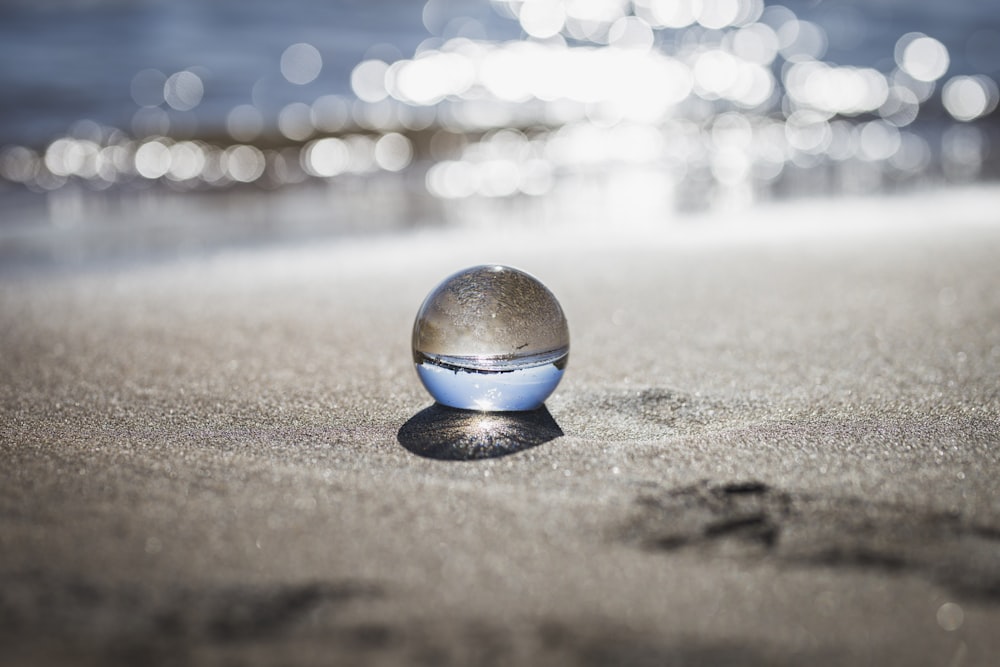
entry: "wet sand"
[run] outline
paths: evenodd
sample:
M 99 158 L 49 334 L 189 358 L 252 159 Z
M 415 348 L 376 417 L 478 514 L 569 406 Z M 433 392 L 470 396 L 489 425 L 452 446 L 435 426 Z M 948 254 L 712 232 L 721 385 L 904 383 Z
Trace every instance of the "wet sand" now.
M 229 664 L 626 665 L 992 665 L 1000 658 L 1000 231 L 996 189 L 972 189 L 906 198 L 773 205 L 751 215 L 688 220 L 659 231 L 633 229 L 614 237 L 591 230 L 439 231 L 215 254 L 188 261 L 4 274 L 0 286 L 0 660 L 5 665 Z M 408 350 L 411 321 L 424 295 L 449 272 L 481 262 L 505 262 L 535 274 L 560 298 L 570 322 L 572 353 L 565 380 L 542 411 L 520 416 L 476 415 L 434 407 L 416 379 Z

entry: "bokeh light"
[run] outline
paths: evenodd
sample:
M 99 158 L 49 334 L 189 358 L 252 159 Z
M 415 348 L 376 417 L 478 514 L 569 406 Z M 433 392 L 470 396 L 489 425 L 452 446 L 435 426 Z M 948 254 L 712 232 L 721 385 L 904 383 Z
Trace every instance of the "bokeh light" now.
M 307 144 L 302 154 L 303 156 L 302 165 L 306 172 L 315 176 L 327 178 L 335 176 L 346 171 L 350 158 L 350 152 L 345 142 L 340 139 L 332 137 L 327 137 Z
M 222 153 L 222 168 L 225 174 L 234 181 L 242 183 L 250 183 L 257 180 L 263 174 L 265 166 L 264 153 L 253 145 L 236 145 L 228 148 Z
M 957 121 L 970 121 L 985 115 L 996 109 L 1000 99 L 996 82 L 984 76 L 958 76 L 949 80 L 945 85 L 942 91 L 942 101 L 946 109 Z
M 936 39 L 919 33 L 907 33 L 897 42 L 895 50 L 895 58 L 898 65 L 903 71 L 918 81 L 931 82 L 938 80 L 947 72 L 950 62 L 950 57 L 947 49 L 943 43 Z
M 282 108 L 278 116 L 277 123 L 279 132 L 288 139 L 295 141 L 303 141 L 311 136 L 314 131 L 312 120 L 312 109 L 309 105 L 302 102 L 294 102 Z
M 374 151 L 374 160 L 380 168 L 393 172 L 401 171 L 409 165 L 413 156 L 413 151 L 411 143 L 406 137 L 398 133 L 390 133 L 381 137 L 375 142 Z
M 200 77 L 193 72 L 185 70 L 168 76 L 163 87 L 163 99 L 173 109 L 183 111 L 194 109 L 201 102 L 204 92 L 204 86 Z
M 288 47 L 281 56 L 280 65 L 281 72 L 285 79 L 294 84 L 302 85 L 310 83 L 319 76 L 323 63 L 321 54 L 315 46 L 307 43 L 297 43 Z
M 355 95 L 361 100 L 367 102 L 378 102 L 385 98 L 387 94 L 385 79 L 389 66 L 381 60 L 367 60 L 358 64 L 351 73 L 351 87 Z
M 137 148 L 135 155 L 135 165 L 137 173 L 145 179 L 156 179 L 166 175 L 171 165 L 171 153 L 166 141 L 160 140 L 146 141 Z

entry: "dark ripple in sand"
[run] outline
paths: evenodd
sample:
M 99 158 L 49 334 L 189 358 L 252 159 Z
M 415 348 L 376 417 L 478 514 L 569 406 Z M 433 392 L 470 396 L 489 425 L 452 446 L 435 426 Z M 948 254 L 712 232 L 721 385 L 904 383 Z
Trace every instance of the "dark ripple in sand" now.
M 792 655 L 775 646 L 648 637 L 612 620 L 584 617 L 572 619 L 507 619 L 441 616 L 430 610 L 418 620 L 359 620 L 349 607 L 353 602 L 385 597 L 379 589 L 350 582 L 257 586 L 207 586 L 201 589 L 117 585 L 70 577 L 52 578 L 32 572 L 0 575 L 0 662 L 7 664 L 94 665 L 148 665 L 233 664 L 258 665 L 403 664 L 470 667 L 523 664 L 527 655 L 531 664 L 562 666 L 708 664 L 720 666 L 814 664 L 799 653 Z
M 101 584 L 89 580 L 65 577 L 52 577 L 32 572 L 0 576 L 0 644 L 16 655 L 18 651 L 42 662 L 60 663 L 65 656 L 74 656 L 67 664 L 186 664 L 192 649 L 205 644 L 235 644 L 285 636 L 318 617 L 333 615 L 353 600 L 380 597 L 379 589 L 354 582 L 297 584 L 262 586 L 208 586 L 197 589 L 178 587 L 159 589 L 135 586 Z M 366 627 L 350 628 L 351 642 L 385 642 L 383 634 Z
M 728 402 L 721 399 L 657 387 L 647 387 L 586 393 L 575 395 L 568 393 L 558 401 L 558 414 L 567 416 L 564 420 L 567 431 L 575 436 L 621 441 L 630 440 L 649 440 L 696 433 L 728 424 L 737 420 L 745 421 L 753 411 L 753 405 L 746 401 Z
M 791 564 L 837 568 L 863 568 L 895 573 L 915 573 L 963 595 L 1000 602 L 1000 528 L 973 524 L 957 514 L 928 511 L 913 507 L 853 498 L 819 496 L 783 491 L 754 480 L 719 484 L 703 482 L 691 486 L 640 495 L 637 510 L 624 532 L 626 539 L 654 551 L 690 550 L 708 555 L 774 559 Z

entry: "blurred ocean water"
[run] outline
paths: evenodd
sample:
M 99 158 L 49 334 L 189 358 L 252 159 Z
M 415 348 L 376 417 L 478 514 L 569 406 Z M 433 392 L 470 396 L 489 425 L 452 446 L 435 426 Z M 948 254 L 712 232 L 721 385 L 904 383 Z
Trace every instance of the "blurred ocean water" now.
M 423 4 L 407 0 L 295 0 L 279 3 L 262 0 L 139 0 L 9 0 L 0 4 L 0 144 L 42 144 L 67 131 L 76 120 L 87 119 L 128 129 L 138 106 L 131 93 L 134 76 L 146 68 L 169 74 L 191 68 L 204 76 L 205 93 L 195 119 L 182 119 L 180 125 L 196 120 L 207 131 L 223 129 L 226 113 L 240 104 L 259 103 L 265 115 L 276 117 L 282 107 L 297 100 L 310 102 L 324 94 L 350 94 L 350 71 L 369 54 L 386 59 L 408 58 L 425 39 L 451 30 L 497 40 L 518 39 L 523 33 L 518 23 L 492 9 L 488 1 L 460 0 L 432 3 L 425 26 Z M 828 40 L 825 59 L 840 64 L 891 69 L 895 42 L 906 33 L 923 32 L 946 44 L 951 61 L 950 73 L 1000 76 L 1000 13 L 992 3 L 969 0 L 943 3 L 933 0 L 902 0 L 844 1 L 790 0 L 782 3 L 799 17 L 824 27 Z M 280 56 L 288 46 L 302 42 L 314 45 L 322 56 L 322 71 L 306 86 L 297 86 L 280 76 Z
M 138 0 L 8 0 L 0 5 L 0 144 L 25 143 L 37 145 L 65 133 L 74 122 L 85 118 L 128 129 L 137 106 L 129 91 L 134 75 L 148 67 L 168 74 L 194 67 L 205 74 L 205 95 L 197 116 L 207 130 L 219 129 L 230 108 L 257 99 L 272 116 L 284 105 L 329 94 L 349 94 L 351 71 L 369 52 L 386 58 L 412 56 L 415 47 L 432 35 L 423 21 L 423 4 L 409 0 L 295 0 L 279 3 L 262 0 Z M 823 26 L 828 36 L 827 59 L 843 65 L 884 67 L 892 61 L 895 42 L 908 32 L 924 32 L 948 46 L 952 73 L 998 75 L 1000 71 L 1000 13 L 992 3 L 975 0 L 944 2 L 933 0 L 814 1 L 792 0 L 782 3 L 802 18 Z M 522 32 L 518 23 L 491 9 L 488 2 L 461 1 L 437 2 L 439 18 L 427 21 L 438 34 L 445 33 L 446 18 L 470 17 L 481 25 L 481 36 L 501 40 L 518 38 Z M 296 86 L 280 77 L 280 55 L 289 45 L 302 42 L 315 45 L 323 57 L 322 73 L 307 86 Z
M 204 212 L 211 192 L 274 200 L 290 189 L 302 200 L 337 202 L 339 228 L 363 217 L 389 228 L 435 220 L 578 215 L 571 203 L 598 217 L 613 211 L 649 221 L 704 208 L 739 209 L 770 198 L 814 194 L 871 193 L 996 178 L 1000 141 L 996 124 L 1000 69 L 1000 11 L 979 0 L 787 0 L 780 5 L 756 0 L 299 0 L 279 3 L 260 0 L 7 0 L 0 7 L 0 195 L 12 217 L 76 224 L 134 213 L 150 197 L 183 196 Z M 23 230 L 8 220 L 0 245 L 6 256 L 26 252 Z M 295 213 L 304 230 L 332 224 L 326 216 Z M 178 216 L 162 214 L 165 228 Z
M 348 93 L 350 71 L 375 44 L 391 44 L 410 52 L 428 35 L 422 23 L 420 3 L 397 0 L 330 2 L 323 0 L 300 0 L 278 3 L 261 0 L 139 0 L 132 2 L 113 0 L 16 0 L 0 3 L 0 86 L 4 93 L 0 108 L 0 143 L 42 144 L 64 134 L 77 120 L 88 119 L 128 130 L 139 106 L 132 96 L 132 80 L 147 68 L 169 74 L 193 68 L 204 78 L 204 96 L 193 118 L 208 131 L 223 129 L 225 116 L 232 107 L 256 100 L 272 112 L 281 105 L 327 93 Z M 290 45 L 302 42 L 315 44 L 323 55 L 322 74 L 309 86 L 299 87 L 282 79 L 279 66 L 282 53 Z

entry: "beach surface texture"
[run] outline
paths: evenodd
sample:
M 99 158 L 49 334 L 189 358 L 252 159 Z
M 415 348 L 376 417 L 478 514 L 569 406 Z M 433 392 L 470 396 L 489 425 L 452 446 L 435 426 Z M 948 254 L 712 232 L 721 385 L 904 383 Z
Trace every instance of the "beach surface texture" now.
M 680 221 L 658 230 L 533 229 L 518 222 L 502 233 L 452 229 L 215 253 L 195 259 L 3 274 L 0 283 L 0 664 L 17 665 L 964 665 L 1000 665 L 1000 222 L 997 189 L 977 188 L 906 197 L 773 204 L 750 213 Z M 558 297 L 568 318 L 572 347 L 565 377 L 542 411 L 492 416 L 437 408 L 417 380 L 409 348 L 413 318 L 424 296 L 447 274 L 488 261 L 516 266 L 538 277 Z

